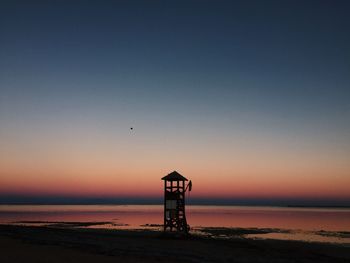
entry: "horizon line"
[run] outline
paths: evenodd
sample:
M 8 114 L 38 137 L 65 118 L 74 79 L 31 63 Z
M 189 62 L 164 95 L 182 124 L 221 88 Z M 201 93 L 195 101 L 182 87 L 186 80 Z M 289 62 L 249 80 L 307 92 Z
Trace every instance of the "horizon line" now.
M 88 197 L 42 196 L 1 196 L 0 194 L 0 205 L 158 205 L 163 204 L 163 197 L 118 197 Z M 191 198 L 186 200 L 187 205 L 220 205 L 227 206 L 231 205 L 242 206 L 278 206 L 301 207 L 305 206 L 309 207 L 313 206 L 318 207 L 350 207 L 350 199 L 320 198 L 204 198 Z

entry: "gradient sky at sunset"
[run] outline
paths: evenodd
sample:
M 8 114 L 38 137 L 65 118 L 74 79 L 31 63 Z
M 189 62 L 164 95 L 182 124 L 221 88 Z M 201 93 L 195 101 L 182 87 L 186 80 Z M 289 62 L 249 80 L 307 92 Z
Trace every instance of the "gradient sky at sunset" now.
M 350 1 L 203 1 L 29 1 L 5 0 L 0 3 L 0 201 L 52 197 L 71 198 L 95 198 L 144 199 L 162 197 L 162 183 L 160 178 L 175 169 L 193 181 L 192 198 L 231 200 L 298 200 L 331 201 L 335 204 L 350 204 Z

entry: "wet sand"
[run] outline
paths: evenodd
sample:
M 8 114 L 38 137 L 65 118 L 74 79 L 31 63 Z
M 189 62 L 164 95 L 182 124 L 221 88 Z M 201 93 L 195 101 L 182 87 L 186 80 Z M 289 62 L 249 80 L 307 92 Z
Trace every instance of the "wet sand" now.
M 240 237 L 227 239 L 219 239 L 192 235 L 187 238 L 176 238 L 163 235 L 157 231 L 141 230 L 137 231 L 100 229 L 60 228 L 25 226 L 0 225 L 0 263 L 15 262 L 37 263 L 46 262 L 128 262 L 262 262 L 350 262 L 350 248 L 342 245 L 275 240 L 260 240 L 248 239 Z

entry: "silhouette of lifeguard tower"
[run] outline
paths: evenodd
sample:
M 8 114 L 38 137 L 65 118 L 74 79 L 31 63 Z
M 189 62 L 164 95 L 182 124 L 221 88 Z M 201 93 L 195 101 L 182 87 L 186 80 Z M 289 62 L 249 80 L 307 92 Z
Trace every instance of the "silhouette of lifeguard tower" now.
M 175 171 L 172 172 L 161 179 L 164 180 L 164 232 L 168 232 L 167 231 L 187 234 L 189 230 L 189 225 L 187 225 L 185 210 L 185 193 L 187 190 L 191 191 L 192 187 L 192 183 L 190 180 L 186 187 L 185 182 L 189 180 L 183 176 Z

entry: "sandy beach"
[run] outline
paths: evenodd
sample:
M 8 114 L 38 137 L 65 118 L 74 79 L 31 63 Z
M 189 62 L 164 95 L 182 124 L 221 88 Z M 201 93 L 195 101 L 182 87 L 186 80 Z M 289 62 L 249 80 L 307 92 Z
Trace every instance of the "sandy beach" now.
M 59 228 L 24 226 L 0 225 L 0 262 L 24 262 L 28 263 L 35 262 L 39 263 L 44 262 L 313 262 L 350 262 L 350 251 L 349 247 L 333 244 L 275 240 L 259 240 L 240 238 L 221 239 L 204 237 L 192 235 L 187 238 L 178 238 L 163 236 L 161 232 L 144 230 L 137 231 L 119 230 L 68 228 Z

